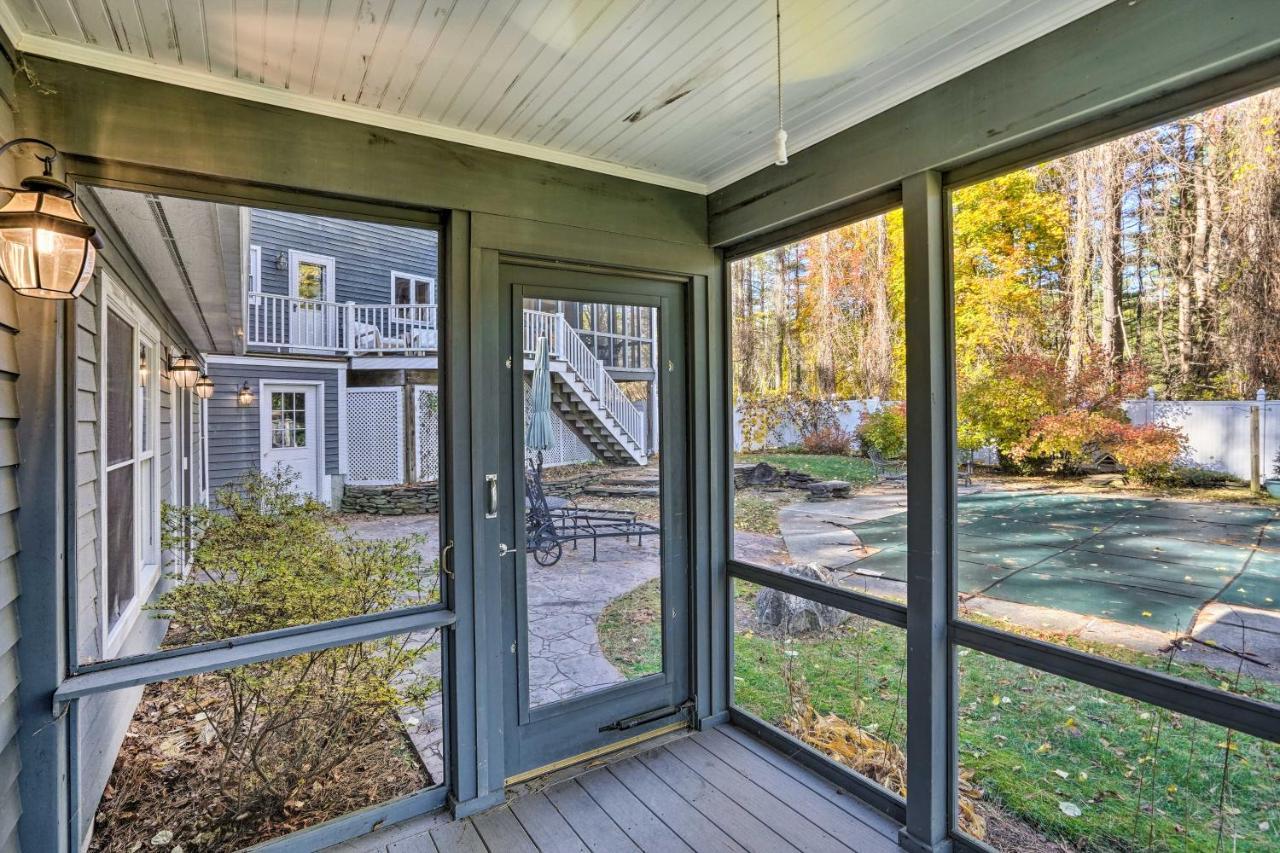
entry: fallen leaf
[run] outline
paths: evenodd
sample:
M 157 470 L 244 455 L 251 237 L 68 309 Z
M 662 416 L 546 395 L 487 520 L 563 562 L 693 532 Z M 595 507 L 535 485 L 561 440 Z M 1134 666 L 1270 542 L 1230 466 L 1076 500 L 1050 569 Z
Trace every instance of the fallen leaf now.
M 1077 805 L 1073 803 L 1065 801 L 1061 801 L 1058 805 L 1061 812 L 1070 817 L 1077 817 L 1081 816 L 1082 812 L 1081 808 Z

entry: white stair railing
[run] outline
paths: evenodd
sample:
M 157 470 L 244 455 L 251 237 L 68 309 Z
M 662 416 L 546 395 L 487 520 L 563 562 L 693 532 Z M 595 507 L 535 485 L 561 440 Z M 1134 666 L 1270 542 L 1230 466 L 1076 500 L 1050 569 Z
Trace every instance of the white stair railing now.
M 523 341 L 526 358 L 532 358 L 536 351 L 537 340 L 542 336 L 548 339 L 550 358 L 565 362 L 596 397 L 602 409 L 616 420 L 620 428 L 638 448 L 641 456 L 646 454 L 645 418 L 608 373 L 601 362 L 562 315 L 530 310 L 524 310 Z

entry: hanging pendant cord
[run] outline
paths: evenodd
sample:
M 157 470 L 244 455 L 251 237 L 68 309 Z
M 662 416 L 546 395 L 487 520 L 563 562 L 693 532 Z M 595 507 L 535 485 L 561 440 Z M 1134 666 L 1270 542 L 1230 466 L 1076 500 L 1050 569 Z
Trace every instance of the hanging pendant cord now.
M 777 95 L 778 128 L 783 130 L 783 100 L 782 77 L 781 44 L 781 25 L 780 0 L 775 0 L 776 48 Z

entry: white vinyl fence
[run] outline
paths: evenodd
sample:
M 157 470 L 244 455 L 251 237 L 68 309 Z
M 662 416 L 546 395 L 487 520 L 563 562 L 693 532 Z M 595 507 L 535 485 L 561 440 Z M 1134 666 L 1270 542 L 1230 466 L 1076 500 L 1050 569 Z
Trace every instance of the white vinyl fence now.
M 795 445 L 800 442 L 800 434 L 794 423 L 785 422 L 771 431 L 762 443 L 749 447 L 743 437 L 741 409 L 735 409 L 733 422 L 734 432 L 734 452 L 771 449 Z M 832 405 L 838 409 L 837 416 L 840 427 L 849 432 L 855 432 L 866 414 L 877 412 L 886 407 L 896 405 L 895 401 L 882 401 L 876 398 L 864 400 L 835 401 Z
M 1125 401 L 1124 408 L 1133 424 L 1155 423 L 1180 429 L 1187 439 L 1188 451 L 1187 463 L 1196 467 L 1221 471 L 1247 481 L 1251 472 L 1251 410 L 1259 410 L 1260 470 L 1263 479 L 1272 476 L 1277 454 L 1280 450 L 1280 400 L 1202 401 L 1157 400 L 1153 396 L 1141 399 Z

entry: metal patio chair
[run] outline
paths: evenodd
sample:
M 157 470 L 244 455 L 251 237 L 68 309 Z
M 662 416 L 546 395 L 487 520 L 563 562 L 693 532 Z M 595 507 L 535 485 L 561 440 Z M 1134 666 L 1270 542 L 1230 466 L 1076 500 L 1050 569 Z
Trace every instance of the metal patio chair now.
M 593 547 L 592 561 L 596 561 L 598 556 L 598 540 L 602 538 L 623 538 L 629 543 L 632 536 L 636 537 L 637 545 L 642 545 L 644 536 L 660 533 L 658 526 L 638 520 L 635 511 L 579 507 L 570 500 L 548 496 L 543 485 L 541 467 L 530 462 L 525 471 L 526 499 L 526 550 L 540 566 L 548 567 L 556 564 L 562 557 L 564 544 L 571 543 L 575 549 L 579 540 L 590 540 Z

